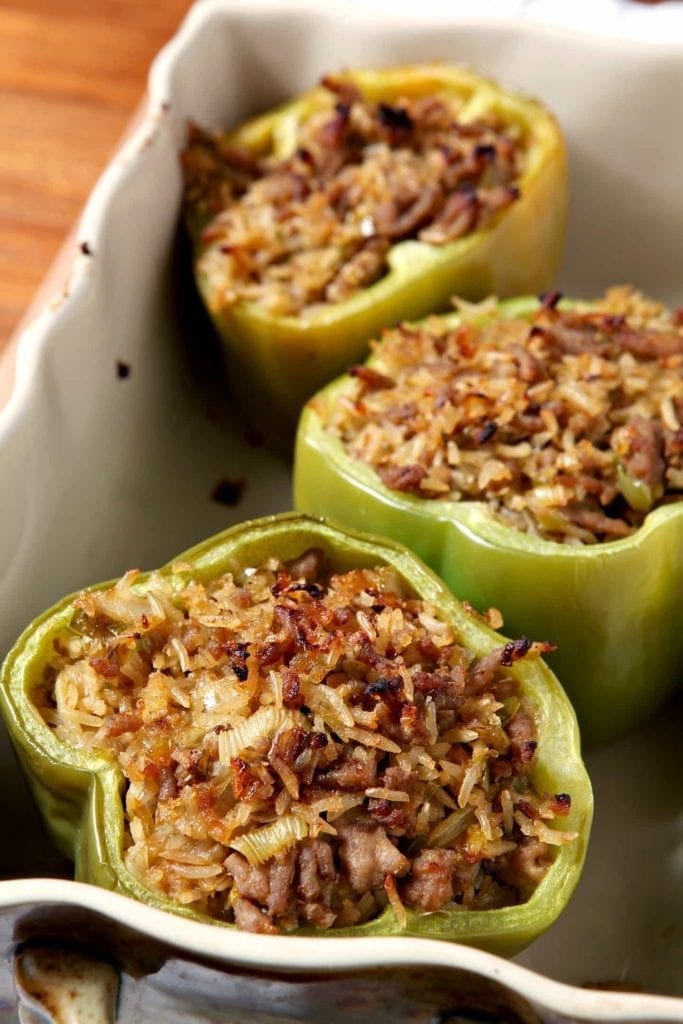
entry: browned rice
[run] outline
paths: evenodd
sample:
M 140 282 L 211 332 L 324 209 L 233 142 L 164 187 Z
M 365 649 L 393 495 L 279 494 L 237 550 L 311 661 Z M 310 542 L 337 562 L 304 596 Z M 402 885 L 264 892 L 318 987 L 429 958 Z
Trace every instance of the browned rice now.
M 494 300 L 477 307 L 462 306 L 463 324 L 449 329 L 438 318 L 389 330 L 374 345 L 373 369 L 354 367 L 357 379 L 333 407 L 323 407 L 326 428 L 339 437 L 349 454 L 373 467 L 387 486 L 429 499 L 487 502 L 496 515 L 515 528 L 552 540 L 576 545 L 620 538 L 638 528 L 651 508 L 683 498 L 683 330 L 679 317 L 630 288 L 612 288 L 590 311 L 556 308 L 557 295 L 550 296 L 532 320 L 497 318 Z M 494 314 L 488 326 L 476 327 L 477 318 Z
M 505 666 L 520 657 L 537 657 L 548 645 L 510 642 L 477 662 L 431 605 L 406 594 L 394 570 L 384 567 L 329 575 L 316 548 L 289 565 L 275 561 L 202 585 L 185 566 L 187 583 L 175 586 L 158 574 L 142 589 L 133 570 L 107 591 L 85 591 L 76 599 L 73 623 L 56 644 L 52 665 L 36 698 L 41 714 L 60 739 L 74 748 L 109 752 L 126 778 L 126 866 L 145 886 L 186 906 L 257 931 L 289 930 L 304 925 L 344 927 L 374 918 L 390 902 L 401 925 L 407 906 L 419 910 L 497 907 L 525 900 L 548 868 L 554 848 L 575 836 L 556 827 L 556 818 L 568 813 L 569 797 L 536 794 L 528 779 L 535 751 L 533 716 Z

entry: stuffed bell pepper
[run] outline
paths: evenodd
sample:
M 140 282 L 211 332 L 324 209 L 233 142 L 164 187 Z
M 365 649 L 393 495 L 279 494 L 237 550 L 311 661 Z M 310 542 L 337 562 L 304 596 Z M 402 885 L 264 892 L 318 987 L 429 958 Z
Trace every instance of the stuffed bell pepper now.
M 659 706 L 681 681 L 683 660 L 683 331 L 680 316 L 628 288 L 614 288 L 596 303 L 559 302 L 560 295 L 483 304 L 386 331 L 368 361 L 322 391 L 308 404 L 300 422 L 295 469 L 295 503 L 301 511 L 331 516 L 347 525 L 392 537 L 410 546 L 458 593 L 478 607 L 496 604 L 510 633 L 549 637 L 559 647 L 548 659 L 576 706 L 584 739 L 597 743 L 624 733 Z
M 560 914 L 579 877 L 590 829 L 593 796 L 580 756 L 576 719 L 564 692 L 541 658 L 548 643 L 504 639 L 481 617 L 459 602 L 411 553 L 392 542 L 341 532 L 315 519 L 289 514 L 234 527 L 153 574 L 127 573 L 123 578 L 67 598 L 32 624 L 9 654 L 3 674 L 2 705 L 11 734 L 45 817 L 61 847 L 75 857 L 77 876 L 184 915 L 265 934 L 375 935 L 404 934 L 453 939 L 509 955 L 528 943 Z
M 245 407 L 260 427 L 294 425 L 302 404 L 318 388 L 367 354 L 367 340 L 387 324 L 445 309 L 452 294 L 475 300 L 492 293 L 509 296 L 550 287 L 561 256 L 566 206 L 565 148 L 555 119 L 535 101 L 516 95 L 462 68 L 436 63 L 373 71 L 355 71 L 324 78 L 320 87 L 228 133 L 209 133 L 194 127 L 184 157 L 186 219 L 194 241 L 196 279 L 207 309 L 227 349 L 230 378 Z

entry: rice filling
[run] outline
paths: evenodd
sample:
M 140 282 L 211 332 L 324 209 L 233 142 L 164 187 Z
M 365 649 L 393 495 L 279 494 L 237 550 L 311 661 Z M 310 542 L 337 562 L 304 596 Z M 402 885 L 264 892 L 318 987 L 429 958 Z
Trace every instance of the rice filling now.
M 388 488 L 432 500 L 483 501 L 509 526 L 544 538 L 572 545 L 625 538 L 641 525 L 650 509 L 683 498 L 683 327 L 680 316 L 627 287 L 614 288 L 588 309 L 558 307 L 559 293 L 548 294 L 531 320 L 498 318 L 494 301 L 463 309 L 463 321 L 455 328 L 436 318 L 386 331 L 376 344 L 373 365 L 351 368 L 355 381 L 334 405 L 324 410 L 324 423 L 352 457 L 370 465 Z
M 399 98 L 393 104 L 370 102 L 349 81 L 328 76 L 323 81 L 330 103 L 290 128 L 296 135 L 287 158 L 272 153 L 254 156 L 217 133 L 211 134 L 194 127 L 183 160 L 186 182 L 186 205 L 209 219 L 200 240 L 206 249 L 199 261 L 199 271 L 211 279 L 222 307 L 240 301 L 255 301 L 272 315 L 310 314 L 330 303 L 340 302 L 386 275 L 388 250 L 398 242 L 412 238 L 438 247 L 482 228 L 519 197 L 518 181 L 524 165 L 524 142 L 519 128 L 504 125 L 495 114 L 484 114 L 476 120 L 461 118 L 463 99 L 443 94 Z
M 478 659 L 462 646 L 434 607 L 409 593 L 391 566 L 332 572 L 321 550 L 313 548 L 288 564 L 275 560 L 202 584 L 185 565 L 181 584 L 155 575 L 143 590 L 131 571 L 109 590 L 82 592 L 70 628 L 57 640 L 51 666 L 34 699 L 44 719 L 70 747 L 107 752 L 119 764 L 125 778 L 125 865 L 144 886 L 205 914 L 252 931 L 276 933 L 303 927 L 339 928 L 371 921 L 390 905 L 400 927 L 408 911 L 482 910 L 526 902 L 550 865 L 555 848 L 576 838 L 559 821 L 570 811 L 570 795 L 537 793 L 530 779 L 536 752 L 534 713 L 508 668 L 521 658 L 537 658 L 553 645 L 511 640 Z

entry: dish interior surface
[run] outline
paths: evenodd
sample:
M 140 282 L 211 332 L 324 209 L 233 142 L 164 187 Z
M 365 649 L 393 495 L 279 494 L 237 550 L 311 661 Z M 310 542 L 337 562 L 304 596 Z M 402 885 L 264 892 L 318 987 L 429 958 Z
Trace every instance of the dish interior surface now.
M 683 134 L 673 128 L 683 122 L 683 65 L 679 50 L 606 40 L 521 23 L 376 21 L 364 16 L 202 3 L 152 73 L 150 115 L 98 186 L 78 233 L 91 252 L 78 257 L 64 296 L 30 325 L 21 349 L 18 386 L 0 424 L 0 479 L 4 482 L 0 559 L 0 648 L 4 653 L 31 618 L 65 593 L 136 567 L 147 569 L 234 522 L 291 507 L 289 463 L 267 451 L 240 418 L 221 383 L 219 353 L 191 287 L 187 249 L 177 229 L 182 178 L 176 153 L 183 147 L 188 117 L 209 128 L 232 125 L 306 88 L 327 70 L 441 58 L 465 62 L 513 87 L 542 98 L 557 115 L 567 136 L 570 158 L 571 202 L 567 254 L 559 285 L 566 294 L 593 298 L 611 284 L 629 282 L 673 305 L 683 303 L 679 271 L 683 218 Z M 554 978 L 576 983 L 619 984 L 670 995 L 683 993 L 679 968 L 683 941 L 683 819 L 680 796 L 680 734 L 683 710 L 680 702 L 638 734 L 587 757 L 596 792 L 596 820 L 583 880 L 566 914 L 518 960 Z M 65 869 L 42 833 L 4 736 L 0 756 L 14 841 L 0 851 L 0 873 L 5 876 L 62 873 Z

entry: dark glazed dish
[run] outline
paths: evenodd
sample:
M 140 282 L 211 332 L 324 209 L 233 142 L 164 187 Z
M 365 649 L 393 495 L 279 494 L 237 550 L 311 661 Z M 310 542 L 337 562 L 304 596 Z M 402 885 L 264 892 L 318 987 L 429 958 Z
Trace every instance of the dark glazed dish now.
M 613 289 L 597 303 L 559 303 L 559 295 L 482 305 L 385 332 L 369 361 L 325 389 L 308 404 L 300 423 L 295 471 L 295 503 L 304 512 L 329 515 L 352 527 L 388 535 L 410 546 L 458 592 L 479 607 L 496 604 L 511 632 L 551 637 L 559 648 L 549 659 L 576 705 L 584 737 L 594 742 L 623 733 L 659 705 L 679 680 L 683 645 L 680 628 L 683 542 L 683 331 L 674 314 L 628 289 Z
M 267 933 L 300 931 L 339 935 L 410 934 L 453 939 L 510 954 L 544 930 L 564 907 L 580 874 L 593 804 L 573 714 L 560 686 L 540 658 L 548 645 L 500 638 L 479 615 L 459 604 L 433 575 L 399 545 L 343 532 L 306 517 L 288 515 L 247 523 L 197 547 L 157 573 L 126 577 L 66 600 L 33 624 L 11 652 L 4 669 L 2 703 L 12 736 L 47 821 L 62 848 L 75 857 L 78 876 L 186 915 Z
M 368 339 L 386 324 L 445 308 L 452 293 L 477 300 L 492 292 L 506 296 L 549 287 L 562 254 L 566 202 L 565 146 L 555 120 L 540 104 L 507 91 L 463 68 L 435 63 L 374 71 L 354 71 L 324 78 L 322 86 L 230 132 L 212 134 L 195 128 L 183 158 L 186 181 L 185 213 L 195 244 L 197 285 L 226 348 L 234 385 L 249 407 L 268 421 L 293 424 L 303 401 L 352 362 L 365 357 Z

